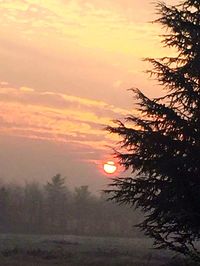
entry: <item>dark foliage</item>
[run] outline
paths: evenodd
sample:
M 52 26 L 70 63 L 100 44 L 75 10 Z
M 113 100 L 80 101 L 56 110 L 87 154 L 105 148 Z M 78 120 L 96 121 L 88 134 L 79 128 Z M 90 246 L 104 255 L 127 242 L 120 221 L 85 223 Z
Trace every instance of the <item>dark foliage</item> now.
M 139 226 L 147 235 L 155 240 L 156 247 L 170 249 L 192 257 L 193 259 L 200 260 L 200 253 L 195 247 L 195 243 L 200 237 L 200 0 L 190 0 L 181 3 L 180 5 L 168 7 L 163 3 L 158 3 L 157 8 L 159 19 L 155 20 L 167 29 L 167 34 L 163 35 L 163 44 L 168 47 L 175 47 L 177 51 L 177 57 L 166 57 L 159 59 L 146 59 L 153 64 L 153 70 L 147 72 L 156 78 L 166 91 L 166 95 L 162 98 L 150 99 L 137 89 L 133 90 L 137 99 L 140 117 L 128 116 L 124 123 L 118 120 L 115 127 L 107 127 L 109 131 L 122 137 L 119 150 L 116 154 L 120 162 L 126 169 L 131 168 L 133 177 L 121 178 L 115 178 L 108 192 L 111 198 L 120 203 L 130 204 L 143 210 L 146 215 L 145 219 Z

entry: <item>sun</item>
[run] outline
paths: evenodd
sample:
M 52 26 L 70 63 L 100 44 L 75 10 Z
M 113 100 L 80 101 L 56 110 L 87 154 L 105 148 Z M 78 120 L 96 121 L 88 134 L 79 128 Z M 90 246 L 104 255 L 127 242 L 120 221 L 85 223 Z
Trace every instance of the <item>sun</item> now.
M 117 168 L 117 167 L 113 161 L 106 161 L 108 162 L 104 163 L 103 167 L 104 171 L 108 174 L 112 174 L 116 172 Z

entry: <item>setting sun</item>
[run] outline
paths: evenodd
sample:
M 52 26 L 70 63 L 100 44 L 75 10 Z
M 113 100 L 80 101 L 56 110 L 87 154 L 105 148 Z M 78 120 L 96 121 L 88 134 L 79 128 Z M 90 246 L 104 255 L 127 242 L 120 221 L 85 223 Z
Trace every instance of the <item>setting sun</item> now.
M 110 161 L 106 162 L 103 166 L 104 171 L 108 174 L 112 174 L 116 172 L 117 168 L 117 167 L 113 161 Z

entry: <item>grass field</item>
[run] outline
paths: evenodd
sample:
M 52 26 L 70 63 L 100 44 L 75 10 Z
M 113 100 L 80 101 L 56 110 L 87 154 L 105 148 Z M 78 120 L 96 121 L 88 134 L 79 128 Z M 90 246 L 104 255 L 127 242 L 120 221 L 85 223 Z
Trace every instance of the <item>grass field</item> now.
M 174 265 L 178 266 L 178 264 L 170 262 L 172 255 L 166 252 L 154 250 L 151 249 L 152 245 L 151 242 L 141 238 L 112 238 L 65 236 L 46 236 L 24 235 L 13 235 L 5 234 L 0 236 L 0 249 L 1 253 L 0 258 L 0 266 L 8 265 L 11 266 L 38 266 L 55 265 L 64 266 L 62 265 L 71 266 L 155 266 Z

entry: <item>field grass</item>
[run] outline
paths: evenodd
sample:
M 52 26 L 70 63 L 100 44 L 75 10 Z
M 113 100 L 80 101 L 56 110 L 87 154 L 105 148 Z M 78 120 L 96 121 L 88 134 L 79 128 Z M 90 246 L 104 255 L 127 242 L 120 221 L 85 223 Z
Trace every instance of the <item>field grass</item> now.
M 24 235 L 13 235 L 5 234 L 0 236 L 0 266 L 8 265 L 17 266 L 49 266 L 54 265 L 65 266 L 163 266 L 167 265 L 175 266 L 184 265 L 171 261 L 172 254 L 166 252 L 154 250 L 151 249 L 152 245 L 151 241 L 140 238 L 111 238 L 67 236 L 46 236 Z

